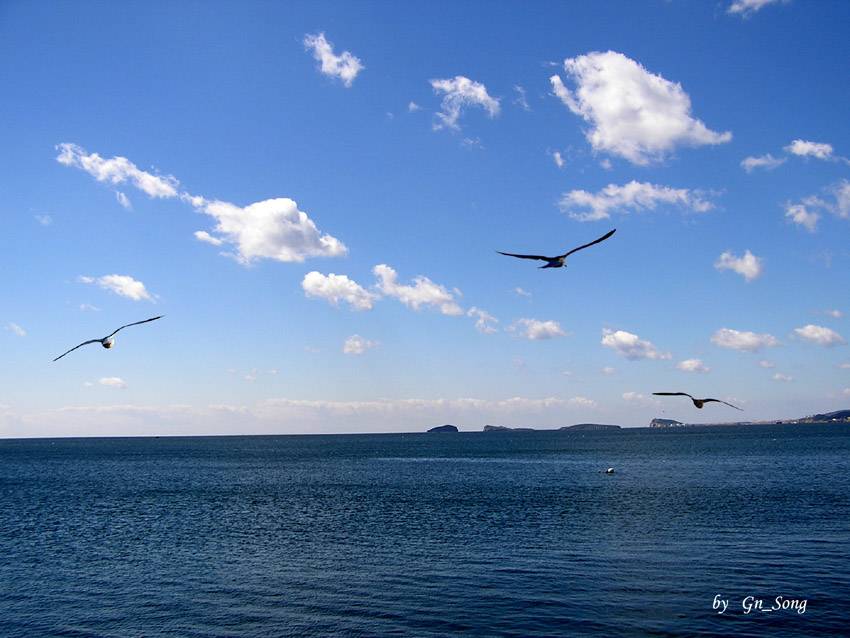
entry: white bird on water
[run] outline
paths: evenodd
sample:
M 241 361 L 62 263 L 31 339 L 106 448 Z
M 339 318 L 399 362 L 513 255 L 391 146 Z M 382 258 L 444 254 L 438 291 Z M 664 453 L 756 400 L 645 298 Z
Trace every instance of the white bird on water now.
M 503 255 L 526 259 L 546 260 L 547 264 L 537 268 L 552 268 L 565 267 L 565 261 L 568 256 L 578 251 L 603 241 L 613 235 L 616 230 L 616 228 L 603 236 L 589 243 L 574 249 L 562 255 L 551 257 L 536 255 L 513 254 L 496 251 L 498 253 Z
M 654 392 L 653 395 L 664 396 L 685 396 L 689 397 L 697 408 L 702 409 L 705 403 L 712 402 L 717 402 L 722 403 L 737 410 L 742 411 L 742 409 L 724 401 L 711 398 L 697 399 L 686 393 L 682 392 Z
M 100 343 L 105 348 L 111 348 L 114 344 L 114 340 L 113 338 L 115 334 L 124 328 L 149 322 L 160 318 L 164 316 L 158 316 L 152 318 L 124 325 L 117 329 L 109 335 L 103 338 L 90 340 L 82 343 L 69 350 L 53 360 L 54 362 L 80 347 L 93 343 Z

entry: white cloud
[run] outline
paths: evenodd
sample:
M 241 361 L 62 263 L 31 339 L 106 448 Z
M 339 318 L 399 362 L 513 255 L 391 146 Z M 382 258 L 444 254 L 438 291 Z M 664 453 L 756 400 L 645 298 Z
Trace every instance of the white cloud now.
M 343 353 L 346 354 L 362 355 L 369 349 L 373 348 L 381 344 L 380 342 L 367 340 L 359 335 L 355 334 L 346 339 L 343 349 Z
M 99 383 L 106 386 L 118 389 L 125 389 L 129 386 L 121 379 L 117 377 L 104 377 L 99 380 Z
M 437 130 L 445 126 L 452 129 L 461 130 L 457 122 L 465 108 L 471 106 L 479 106 L 486 110 L 491 119 L 500 113 L 499 100 L 489 96 L 484 85 L 462 76 L 457 76 L 452 79 L 434 79 L 430 81 L 435 93 L 445 93 L 441 106 L 441 111 L 435 114 L 439 121 L 434 124 L 434 129 Z
M 805 157 L 811 156 L 823 160 L 828 160 L 832 158 L 833 148 L 830 144 L 822 143 L 816 143 L 799 139 L 794 141 L 784 148 L 785 151 L 794 155 Z
M 637 335 L 620 330 L 615 332 L 608 329 L 603 329 L 603 337 L 601 341 L 602 345 L 612 348 L 616 353 L 621 355 L 630 360 L 638 360 L 643 359 L 656 360 L 671 359 L 672 356 L 670 352 L 662 353 L 655 345 L 648 341 L 640 339 Z
M 514 89 L 518 95 L 516 99 L 515 97 L 514 103 L 518 104 L 526 111 L 532 111 L 528 104 L 527 99 L 526 92 L 524 88 L 520 86 L 515 86 Z
M 567 336 L 567 334 L 560 325 L 559 322 L 551 320 L 547 321 L 541 321 L 534 319 L 523 318 L 517 320 L 508 330 L 514 331 L 518 330 L 521 335 L 531 340 L 543 340 L 557 338 Z
M 775 158 L 769 153 L 761 157 L 747 157 L 740 163 L 747 173 L 750 173 L 757 168 L 761 168 L 765 170 L 772 170 L 783 164 L 786 160 L 786 158 Z
M 577 396 L 568 400 L 567 404 L 571 406 L 577 406 L 583 408 L 593 409 L 598 407 L 598 404 L 593 400 L 583 397 Z
M 565 60 L 564 68 L 577 84 L 575 92 L 568 90 L 558 74 L 550 78 L 555 95 L 574 113 L 592 125 L 586 136 L 594 150 L 607 152 L 622 157 L 635 164 L 644 165 L 663 160 L 679 145 L 696 146 L 729 142 L 733 136 L 730 132 L 718 133 L 710 130 L 700 121 L 692 117 L 690 99 L 679 84 L 647 71 L 644 67 L 619 52 L 595 52 Z
M 818 222 L 821 216 L 816 212 L 809 212 L 805 205 L 801 204 L 791 205 L 789 202 L 786 206 L 786 211 L 785 216 L 795 223 L 804 227 L 811 233 L 816 232 Z
M 816 314 L 825 314 L 835 318 L 840 318 L 844 315 L 840 310 L 834 309 L 825 309 L 827 310 L 816 311 L 812 311 Z
M 453 295 L 442 286 L 423 276 L 415 277 L 413 286 L 399 284 L 397 273 L 390 267 L 384 264 L 373 267 L 373 273 L 380 278 L 378 289 L 386 295 L 394 297 L 406 305 L 417 311 L 423 305 L 432 307 L 447 315 L 463 315 L 463 310 L 455 303 Z
M 675 365 L 676 369 L 688 372 L 707 373 L 711 370 L 706 366 L 705 366 L 701 360 L 697 358 L 683 360 Z
M 478 331 L 483 334 L 492 334 L 498 331 L 490 324 L 494 323 L 498 323 L 498 319 L 497 319 L 488 313 L 476 307 L 472 307 L 466 313 L 468 317 L 477 317 L 475 326 Z
M 802 328 L 797 328 L 789 337 L 812 343 L 826 347 L 831 347 L 846 343 L 845 339 L 840 335 L 829 328 L 810 324 Z
M 288 198 L 269 199 L 242 207 L 224 201 L 209 201 L 194 197 L 194 205 L 202 212 L 214 218 L 218 222 L 214 230 L 219 236 L 195 233 L 196 237 L 210 243 L 225 241 L 236 246 L 237 252 L 235 256 L 240 263 L 249 265 L 262 257 L 284 262 L 302 262 L 309 257 L 334 257 L 346 255 L 348 251 L 344 244 L 330 235 L 320 233 L 315 224 L 304 212 L 298 210 L 296 202 Z
M 733 14 L 740 14 L 744 17 L 747 17 L 753 13 L 770 4 L 774 4 L 778 2 L 787 2 L 790 0 L 734 0 L 727 10 L 728 13 Z
M 9 321 L 8 325 L 8 329 L 12 330 L 13 333 L 20 337 L 26 336 L 26 332 L 18 325 Z
M 836 204 L 833 212 L 841 218 L 850 218 L 850 181 L 843 179 L 832 186 L 830 190 L 836 196 Z
M 771 369 L 775 367 L 775 363 L 767 360 L 760 360 L 758 363 L 759 366 L 765 369 Z
M 148 292 L 145 286 L 142 282 L 135 280 L 130 276 L 113 274 L 100 277 L 96 279 L 89 277 L 81 276 L 77 279 L 83 283 L 95 283 L 100 287 L 104 289 L 136 301 L 146 300 L 154 302 L 153 298 Z
M 723 328 L 717 331 L 710 339 L 710 341 L 720 347 L 746 352 L 756 352 L 766 347 L 773 347 L 782 345 L 780 341 L 770 334 L 758 334 L 747 331 L 742 332 L 732 329 Z
M 626 403 L 635 403 L 640 405 L 655 406 L 660 405 L 660 401 L 650 396 L 647 396 L 643 394 L 634 392 L 624 392 L 622 397 Z
M 129 198 L 122 192 L 116 191 L 115 195 L 117 200 L 121 206 L 127 210 L 131 210 L 132 207 Z
M 327 41 L 323 32 L 316 35 L 306 35 L 303 42 L 306 49 L 312 49 L 314 58 L 321 63 L 321 72 L 328 76 L 338 78 L 343 82 L 346 87 L 350 87 L 359 72 L 364 68 L 360 60 L 349 52 L 345 50 L 340 57 L 334 54 L 332 44 Z
M 749 282 L 759 277 L 763 272 L 763 262 L 762 258 L 756 257 L 747 249 L 743 257 L 736 257 L 729 251 L 723 253 L 718 259 L 714 266 L 717 270 L 731 270 L 743 276 L 747 282 Z
M 516 287 L 515 292 L 519 295 L 523 296 L 531 300 L 533 294 L 529 292 L 520 287 Z
M 340 300 L 348 302 L 353 310 L 371 310 L 374 302 L 380 296 L 370 292 L 365 289 L 345 275 L 337 275 L 333 273 L 326 276 L 316 271 L 312 271 L 305 275 L 301 285 L 308 297 L 325 299 L 337 308 Z
M 197 239 L 204 242 L 217 246 L 224 244 L 223 240 L 217 238 L 212 236 L 206 231 L 196 231 L 194 234 Z
M 102 158 L 96 153 L 86 154 L 85 150 L 75 144 L 63 143 L 56 147 L 60 152 L 57 161 L 67 166 L 74 166 L 84 170 L 101 182 L 109 182 L 113 184 L 130 183 L 150 196 L 160 198 L 169 198 L 178 196 L 177 188 L 178 182 L 174 177 L 155 175 L 141 170 L 126 158 L 122 157 L 116 157 L 106 160 Z
M 596 194 L 583 190 L 574 190 L 564 194 L 559 202 L 560 209 L 579 221 L 594 221 L 610 217 L 611 212 L 626 212 L 630 210 L 654 210 L 659 203 L 673 205 L 697 212 L 705 212 L 713 207 L 700 192 L 687 189 L 677 189 L 633 180 L 625 185 L 610 184 Z
M 555 151 L 551 153 L 551 154 L 558 168 L 562 168 L 564 166 L 565 162 L 562 155 L 560 151 Z
M 773 380 L 783 382 L 792 382 L 793 378 L 790 376 L 784 374 L 778 373 L 777 373 L 772 376 Z
M 50 226 L 52 222 L 52 218 L 48 215 L 34 215 L 39 224 L 45 227 Z

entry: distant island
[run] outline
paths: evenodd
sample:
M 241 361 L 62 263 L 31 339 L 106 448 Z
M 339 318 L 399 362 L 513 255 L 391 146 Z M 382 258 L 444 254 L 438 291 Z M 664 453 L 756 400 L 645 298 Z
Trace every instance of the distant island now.
M 447 424 L 441 426 L 433 427 L 426 432 L 430 433 L 457 433 L 459 430 L 455 425 Z
M 534 431 L 534 428 L 526 427 L 521 427 L 513 428 L 504 426 L 490 425 L 485 425 L 483 429 L 484 432 L 514 431 Z
M 621 426 L 617 425 L 613 425 L 590 423 L 582 423 L 568 426 L 564 426 L 558 429 L 561 430 L 593 431 L 604 430 L 612 430 L 621 429 Z
M 683 423 L 676 420 L 655 418 L 650 423 L 650 428 L 693 427 L 720 426 L 755 425 L 788 425 L 822 423 L 850 423 L 850 410 L 840 410 L 832 412 L 810 415 L 802 418 L 786 420 L 750 421 L 719 422 L 709 423 Z

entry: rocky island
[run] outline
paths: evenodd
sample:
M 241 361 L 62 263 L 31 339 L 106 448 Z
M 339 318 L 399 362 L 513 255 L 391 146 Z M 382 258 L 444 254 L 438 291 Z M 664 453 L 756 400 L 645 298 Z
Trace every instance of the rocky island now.
M 434 427 L 426 431 L 429 433 L 457 433 L 459 430 L 455 425 L 448 424 L 440 426 Z

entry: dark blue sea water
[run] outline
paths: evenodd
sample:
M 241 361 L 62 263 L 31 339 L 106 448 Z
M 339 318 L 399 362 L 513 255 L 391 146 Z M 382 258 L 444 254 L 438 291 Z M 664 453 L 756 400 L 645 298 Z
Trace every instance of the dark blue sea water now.
M 508 432 L 444 434 L 22 440 L 0 440 L 0 636 L 195 636 L 199 637 L 284 636 L 709 636 L 846 636 L 850 611 L 850 426 L 807 425 L 573 432 Z

